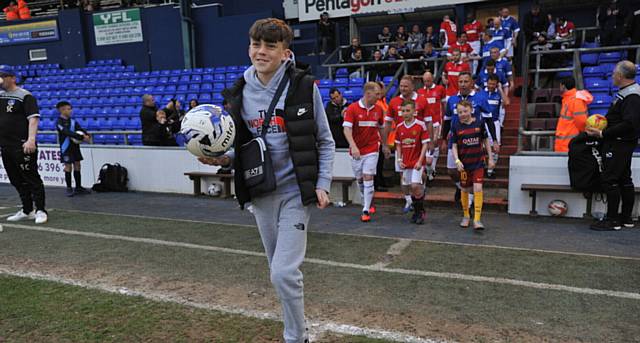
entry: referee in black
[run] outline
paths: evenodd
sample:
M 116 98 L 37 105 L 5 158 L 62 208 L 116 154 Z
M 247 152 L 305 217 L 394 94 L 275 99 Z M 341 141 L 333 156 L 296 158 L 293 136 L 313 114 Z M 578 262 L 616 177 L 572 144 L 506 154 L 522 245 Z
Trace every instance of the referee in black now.
M 36 136 L 40 117 L 36 99 L 27 91 L 17 86 L 15 73 L 11 67 L 6 65 L 0 65 L 0 132 L 0 152 L 3 164 L 11 183 L 19 193 L 22 203 L 22 209 L 15 214 L 7 218 L 8 221 L 35 220 L 36 224 L 46 223 L 48 218 L 45 208 L 45 192 L 43 183 L 38 172 Z
M 631 165 L 633 153 L 638 144 L 638 138 L 640 138 L 640 86 L 635 82 L 636 72 L 636 67 L 631 61 L 621 61 L 616 66 L 613 73 L 613 84 L 619 88 L 613 103 L 606 114 L 608 125 L 603 131 L 592 128 L 586 128 L 587 134 L 602 138 L 603 142 L 603 160 L 602 187 L 607 196 L 607 213 L 605 218 L 591 225 L 591 229 L 599 231 L 620 230 L 623 226 L 631 229 L 634 225 L 631 217 L 634 204 L 634 186 L 631 176 Z M 622 200 L 622 211 L 620 215 L 619 206 Z

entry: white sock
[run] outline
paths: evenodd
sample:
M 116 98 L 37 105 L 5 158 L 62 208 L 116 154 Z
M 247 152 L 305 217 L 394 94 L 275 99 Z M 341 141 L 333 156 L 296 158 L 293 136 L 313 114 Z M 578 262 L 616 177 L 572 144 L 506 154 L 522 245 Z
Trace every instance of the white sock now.
M 440 149 L 436 148 L 432 156 L 433 159 L 431 165 L 432 170 L 436 171 L 436 167 L 439 156 L 439 150 Z
M 359 188 L 362 201 L 364 202 L 364 185 L 362 180 L 359 180 L 358 183 Z
M 410 206 L 412 203 L 412 199 L 411 195 L 409 195 L 405 194 L 406 207 Z
M 364 204 L 363 211 L 367 211 L 368 212 L 371 206 L 372 201 L 374 193 L 374 182 L 375 181 L 372 180 L 368 181 L 364 181 Z
M 469 205 L 470 207 L 473 202 L 474 198 L 474 194 L 472 193 L 470 193 L 469 196 Z

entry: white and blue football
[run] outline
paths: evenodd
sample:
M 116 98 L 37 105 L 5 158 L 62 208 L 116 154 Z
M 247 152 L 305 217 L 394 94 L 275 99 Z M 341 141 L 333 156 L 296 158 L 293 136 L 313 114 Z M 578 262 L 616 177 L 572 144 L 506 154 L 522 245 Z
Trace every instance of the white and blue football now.
M 183 135 L 186 147 L 189 152 L 198 157 L 216 157 L 221 155 L 228 151 L 232 146 L 234 141 L 236 129 L 232 117 L 228 114 L 219 106 L 210 104 L 204 104 L 191 109 L 182 120 L 180 134 Z

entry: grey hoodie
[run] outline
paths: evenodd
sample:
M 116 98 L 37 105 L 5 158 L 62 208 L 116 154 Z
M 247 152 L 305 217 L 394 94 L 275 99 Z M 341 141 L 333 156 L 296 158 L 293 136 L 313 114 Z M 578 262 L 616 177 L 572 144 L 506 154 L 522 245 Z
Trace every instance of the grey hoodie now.
M 284 103 L 288 88 L 288 84 L 277 104 L 266 136 L 266 140 L 271 156 L 276 178 L 277 188 L 273 193 L 300 192 L 298 186 L 290 153 L 283 115 L 284 111 Z M 281 65 L 276 73 L 266 86 L 258 79 L 254 65 L 244 72 L 244 78 L 246 82 L 242 95 L 243 100 L 241 111 L 241 115 L 252 135 L 256 138 L 260 133 L 264 116 L 287 67 L 293 61 L 288 61 Z M 314 84 L 314 116 L 317 127 L 316 135 L 319 164 L 318 180 L 315 188 L 330 191 L 335 147 L 319 90 Z

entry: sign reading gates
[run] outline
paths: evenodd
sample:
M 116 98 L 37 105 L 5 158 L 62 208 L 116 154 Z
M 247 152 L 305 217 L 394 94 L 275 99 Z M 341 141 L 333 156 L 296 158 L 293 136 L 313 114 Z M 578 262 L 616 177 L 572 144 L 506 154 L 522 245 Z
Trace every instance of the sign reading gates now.
M 48 20 L 42 21 L 21 24 L 17 24 L 4 26 L 0 26 L 0 45 L 10 45 L 24 43 L 28 43 L 58 40 L 59 38 L 59 34 L 56 20 Z
M 482 0 L 298 0 L 299 21 L 319 20 L 320 14 L 324 12 L 328 12 L 330 18 L 343 17 L 360 14 L 380 12 L 399 13 L 411 12 L 417 8 L 422 8 L 446 5 L 452 5 L 462 3 L 484 1 Z
M 93 19 L 95 38 L 97 46 L 138 42 L 142 42 L 143 38 L 141 20 L 140 9 L 130 9 L 128 10 L 105 12 L 93 14 Z
M 63 166 L 60 162 L 60 147 L 39 147 L 37 152 L 38 156 L 38 170 L 43 182 L 47 186 L 65 186 L 65 178 Z M 0 183 L 10 183 L 9 178 L 0 159 Z

